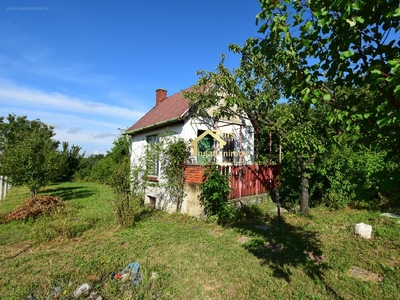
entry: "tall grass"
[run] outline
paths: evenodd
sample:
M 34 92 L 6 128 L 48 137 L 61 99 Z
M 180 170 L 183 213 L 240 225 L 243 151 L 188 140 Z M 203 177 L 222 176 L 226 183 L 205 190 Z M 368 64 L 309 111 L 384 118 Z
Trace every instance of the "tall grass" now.
M 284 212 L 280 223 L 276 218 L 276 213 L 271 203 L 257 207 L 252 206 L 243 211 L 240 220 L 231 227 L 223 227 L 181 215 L 146 210 L 136 217 L 135 227 L 125 229 L 119 226 L 111 203 L 113 198 L 111 191 L 105 186 L 86 183 L 65 183 L 49 186 L 42 194 L 58 195 L 66 201 L 66 211 L 62 214 L 44 217 L 37 220 L 19 221 L 0 225 L 0 299 L 26 299 L 31 292 L 38 299 L 51 299 L 56 287 L 62 288 L 59 299 L 71 299 L 75 289 L 83 283 L 89 283 L 92 290 L 105 299 L 399 299 L 400 267 L 400 243 L 398 237 L 399 225 L 396 220 L 380 216 L 380 212 L 346 208 L 339 211 L 332 211 L 321 208 L 312 209 L 310 218 Z M 141 263 L 142 282 L 137 286 L 112 280 L 111 275 L 133 261 Z M 29 190 L 12 188 L 6 199 L 0 203 L 0 213 L 7 213 L 29 197 Z M 373 238 L 367 241 L 354 235 L 352 226 L 360 221 L 373 225 Z M 349 277 L 349 269 L 357 267 L 381 276 L 380 282 Z

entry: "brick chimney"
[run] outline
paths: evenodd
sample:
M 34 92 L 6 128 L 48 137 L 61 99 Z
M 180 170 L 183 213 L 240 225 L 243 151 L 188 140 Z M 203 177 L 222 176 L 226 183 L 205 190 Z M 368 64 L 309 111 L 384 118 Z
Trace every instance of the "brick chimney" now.
M 156 92 L 156 106 L 158 105 L 167 98 L 167 90 L 161 89 L 157 89 Z

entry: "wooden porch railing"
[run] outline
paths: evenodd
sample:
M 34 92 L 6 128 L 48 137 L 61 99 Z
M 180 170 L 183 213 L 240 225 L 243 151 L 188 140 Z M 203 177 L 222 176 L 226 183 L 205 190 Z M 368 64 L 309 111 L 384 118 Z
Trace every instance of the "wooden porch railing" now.
M 230 199 L 238 198 L 266 193 L 276 188 L 277 186 L 277 177 L 280 171 L 280 165 L 245 165 L 243 166 L 218 166 L 222 173 L 229 175 L 232 190 L 230 194 Z M 185 183 L 193 183 L 197 184 L 203 182 L 203 173 L 207 166 L 201 165 L 187 165 L 185 169 Z

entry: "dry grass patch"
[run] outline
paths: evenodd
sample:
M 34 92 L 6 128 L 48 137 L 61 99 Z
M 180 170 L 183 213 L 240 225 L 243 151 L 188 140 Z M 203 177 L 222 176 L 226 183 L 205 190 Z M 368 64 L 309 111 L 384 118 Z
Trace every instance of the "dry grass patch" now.
M 7 245 L 0 245 L 0 261 L 6 260 L 8 259 L 12 259 L 23 253 L 27 251 L 32 247 L 31 243 L 26 242 L 22 242 L 22 243 Z

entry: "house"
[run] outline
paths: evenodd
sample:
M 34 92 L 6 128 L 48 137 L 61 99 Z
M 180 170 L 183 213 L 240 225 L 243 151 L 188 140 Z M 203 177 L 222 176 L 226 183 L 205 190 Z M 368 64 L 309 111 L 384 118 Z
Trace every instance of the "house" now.
M 187 184 L 185 188 L 186 197 L 183 201 L 180 212 L 195 216 L 201 216 L 203 212 L 198 199 L 199 192 L 195 184 L 199 182 L 205 165 L 213 162 L 226 167 L 232 166 L 253 165 L 254 161 L 254 141 L 253 128 L 250 122 L 244 118 L 237 118 L 229 120 L 216 120 L 210 116 L 206 117 L 194 117 L 195 108 L 190 106 L 189 100 L 184 97 L 184 92 L 193 89 L 189 88 L 167 97 L 167 91 L 163 89 L 156 89 L 155 106 L 125 132 L 131 137 L 132 146 L 131 157 L 131 166 L 141 166 L 147 169 L 147 180 L 152 183 L 147 186 L 145 193 L 145 204 L 172 212 L 176 210 L 176 204 L 168 201 L 168 196 L 162 188 L 160 184 L 163 180 L 162 168 L 158 157 L 147 158 L 145 165 L 142 160 L 146 155 L 146 150 L 159 142 L 165 132 L 169 132 L 172 137 L 181 138 L 190 144 L 191 157 L 187 165 Z

